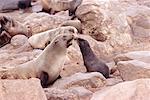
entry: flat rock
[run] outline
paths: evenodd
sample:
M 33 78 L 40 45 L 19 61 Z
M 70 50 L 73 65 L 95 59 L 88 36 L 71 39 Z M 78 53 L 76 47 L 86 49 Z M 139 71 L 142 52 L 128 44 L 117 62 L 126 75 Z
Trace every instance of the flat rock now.
M 150 93 L 149 95 L 150 89 L 150 79 L 140 79 L 136 80 L 127 82 L 120 83 L 104 90 L 97 91 L 97 92 L 93 94 L 93 96 L 91 100 L 113 100 L 111 99 L 116 100 L 150 100 L 147 98 L 150 98 Z
M 40 83 L 40 80 L 36 79 L 31 79 L 27 80 L 0 80 L 0 100 L 47 100 L 46 97 L 46 95 L 45 95 Z
M 63 90 L 65 89 L 52 88 L 48 88 L 44 89 L 48 100 L 59 100 L 57 99 L 62 100 L 84 100 L 82 99 L 86 100 L 90 100 L 91 97 L 93 93 L 92 92 L 88 90 L 83 87 L 72 87 L 74 88 L 67 89 Z
M 63 89 L 67 89 L 73 87 L 77 87 L 79 86 L 84 87 L 89 90 L 90 90 L 102 87 L 106 84 L 105 83 L 106 80 L 102 74 L 97 72 L 94 72 L 90 73 L 77 73 L 69 77 L 65 77 L 56 81 L 53 85 L 52 87 L 62 88 Z
M 150 63 L 150 51 L 135 51 L 131 52 L 123 54 L 117 55 L 114 59 L 115 63 L 119 63 L 117 62 L 122 61 L 134 60 L 138 60 L 148 63 Z
M 128 81 L 137 79 L 142 78 L 150 78 L 150 63 L 146 63 L 141 61 L 135 60 L 131 60 L 129 61 L 122 61 L 118 62 L 117 66 L 117 70 L 118 69 L 123 80 Z

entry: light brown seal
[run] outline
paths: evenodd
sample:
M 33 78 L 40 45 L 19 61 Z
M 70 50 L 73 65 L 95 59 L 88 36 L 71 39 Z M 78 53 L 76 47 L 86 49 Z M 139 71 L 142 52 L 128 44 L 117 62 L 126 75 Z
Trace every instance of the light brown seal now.
M 10 17 L 6 16 L 0 16 L 0 20 L 1 28 L 0 30 L 3 30 L 7 32 L 7 34 L 8 32 L 11 37 L 18 34 L 22 34 L 28 37 L 32 36 L 31 35 L 31 34 L 28 28 L 23 25 L 19 22 L 15 20 Z
M 87 40 L 81 39 L 82 38 L 77 38 L 77 42 L 79 46 L 83 57 L 84 63 L 85 66 L 88 72 L 99 72 L 103 74 L 105 78 L 109 78 L 109 69 L 107 65 L 99 59 L 98 59 L 94 53 L 93 52 Z
M 57 12 L 62 11 L 69 10 L 69 14 L 70 16 L 75 14 L 75 12 L 78 6 L 81 4 L 82 0 L 41 0 L 43 8 L 43 11 L 53 14 L 55 14 Z
M 44 50 L 37 58 L 28 62 L 18 66 L 14 68 L 6 69 L 0 71 L 0 78 L 3 79 L 23 79 L 34 78 L 36 77 L 40 79 L 41 81 L 42 86 L 45 87 L 52 83 L 57 79 L 59 75 L 63 65 L 66 57 L 67 49 L 72 43 L 72 41 L 74 37 L 74 35 L 62 34 L 55 37 L 52 41 Z
M 76 28 L 71 26 L 67 26 L 65 27 L 60 27 L 53 29 L 43 32 L 36 34 L 32 36 L 28 39 L 28 41 L 33 48 L 40 49 L 44 49 L 47 45 L 49 43 L 58 35 L 61 34 L 77 34 L 78 33 Z

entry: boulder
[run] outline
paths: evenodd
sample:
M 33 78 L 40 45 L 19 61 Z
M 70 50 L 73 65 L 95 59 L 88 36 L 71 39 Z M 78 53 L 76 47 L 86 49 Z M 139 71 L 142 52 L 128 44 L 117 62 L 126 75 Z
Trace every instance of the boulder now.
M 129 52 L 124 54 L 120 54 L 115 57 L 114 60 L 116 64 L 120 61 L 124 61 L 133 60 L 138 60 L 142 61 L 146 63 L 150 63 L 150 51 L 131 51 L 133 52 Z
M 150 78 L 150 63 L 146 63 L 141 61 L 135 60 L 132 60 L 128 61 L 122 61 L 118 62 L 117 67 L 118 71 L 119 69 L 120 75 L 121 76 L 123 80 L 128 81 L 137 79 L 142 78 Z
M 64 89 L 68 89 L 72 87 L 77 87 L 79 86 L 84 87 L 89 90 L 90 90 L 102 87 L 106 84 L 105 83 L 106 80 L 102 74 L 97 72 L 94 72 L 90 73 L 77 73 L 69 77 L 65 77 L 56 81 L 52 86 L 53 87 L 55 87 Z
M 76 12 L 76 16 L 81 20 L 83 27 L 82 26 L 83 32 L 83 34 L 87 34 L 92 36 L 95 39 L 99 41 L 105 41 L 107 38 L 101 30 L 101 23 L 104 18 L 104 17 L 100 9 L 98 8 L 100 8 L 98 4 L 98 0 L 92 0 L 94 1 L 87 0 L 83 0 L 83 1 L 79 7 L 77 8 Z
M 22 21 L 24 22 L 23 25 L 29 28 L 31 33 L 32 33 L 32 35 L 45 31 L 49 30 L 50 29 L 56 28 L 61 24 L 66 21 L 70 19 L 70 17 L 68 16 L 63 17 L 60 15 L 50 15 L 46 13 L 33 13 L 31 14 Z
M 45 95 L 40 83 L 40 80 L 36 79 L 31 79 L 29 80 L 0 80 L 0 92 L 1 94 L 0 99 L 3 100 L 47 100 L 46 97 L 46 95 Z
M 90 91 L 82 87 L 72 87 L 74 88 L 67 89 L 63 90 L 65 89 L 52 88 L 48 88 L 44 89 L 48 100 L 66 100 L 64 99 L 69 100 L 84 100 L 82 99 L 86 100 L 90 100 L 91 97 L 93 93 Z
M 140 79 L 136 80 L 127 82 L 120 83 L 118 84 L 103 90 L 103 89 L 94 93 L 92 98 L 90 99 L 93 100 L 113 100 L 111 99 L 116 100 L 148 100 L 149 97 L 150 99 L 150 93 L 149 95 L 150 89 L 150 79 Z

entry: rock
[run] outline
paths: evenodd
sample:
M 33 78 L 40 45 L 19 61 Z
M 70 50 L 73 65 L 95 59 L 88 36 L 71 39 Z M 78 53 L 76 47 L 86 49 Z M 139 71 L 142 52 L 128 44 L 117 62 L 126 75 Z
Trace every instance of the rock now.
M 149 8 L 144 6 L 140 6 L 134 5 L 135 6 L 130 6 L 128 7 L 126 12 L 128 17 L 128 22 L 130 26 L 133 33 L 131 33 L 135 36 L 143 38 L 144 37 L 150 37 L 150 32 L 149 34 L 150 28 L 150 16 L 149 18 L 150 14 L 150 10 Z
M 95 39 L 99 41 L 105 41 L 107 39 L 106 34 L 105 36 L 101 30 L 101 23 L 104 18 L 104 17 L 99 8 L 99 5 L 97 4 L 98 2 L 98 0 L 92 0 L 94 1 L 87 0 L 83 0 L 83 1 L 79 7 L 77 8 L 76 12 L 76 16 L 81 20 L 83 27 L 82 26 L 83 32 L 83 34 L 87 34 L 92 36 Z
M 46 90 L 45 88 L 46 97 L 47 95 L 47 100 L 78 100 L 78 96 L 73 93 L 72 93 L 68 90 L 63 90 L 55 88 L 47 88 Z
M 45 89 L 45 92 L 48 100 L 59 100 L 57 99 L 62 100 L 84 100 L 82 99 L 86 100 L 90 100 L 91 95 L 92 97 L 92 92 L 82 87 L 73 87 L 75 88 L 65 89 L 67 90 L 55 88 L 49 88 Z
M 133 52 L 129 52 L 124 54 L 120 54 L 115 57 L 114 60 L 116 64 L 120 61 L 124 61 L 133 60 L 138 60 L 142 61 L 146 63 L 150 63 L 150 51 L 131 51 Z
M 120 75 L 121 76 L 123 80 L 128 81 L 137 79 L 142 78 L 150 78 L 150 63 L 145 63 L 141 61 L 135 60 L 132 60 L 128 61 L 122 61 L 118 62 L 117 67 L 118 71 L 119 69 Z
M 56 28 L 61 24 L 66 21 L 70 19 L 70 17 L 66 16 L 67 17 L 63 17 L 60 15 L 50 15 L 46 13 L 32 13 L 32 14 L 25 18 L 23 22 L 24 26 L 28 27 L 29 28 L 31 33 L 32 33 L 32 35 L 45 31 L 49 30 L 50 29 Z
M 60 76 L 63 77 L 67 77 L 79 72 L 86 72 L 86 68 L 83 63 L 82 56 L 80 51 L 79 48 L 76 43 L 73 43 L 73 46 L 70 46 L 67 51 L 67 58 L 64 65 L 62 70 L 61 71 Z
M 17 35 L 13 37 L 12 37 L 11 41 L 11 45 L 19 47 L 19 46 L 23 46 L 28 40 L 28 38 L 24 35 Z
M 104 86 L 105 84 L 105 80 L 104 76 L 100 73 L 96 72 L 91 72 L 93 73 L 77 73 L 69 77 L 65 77 L 56 81 L 52 86 L 53 87 L 61 88 L 63 89 L 67 89 L 71 87 L 76 87 L 74 86 L 78 87 L 76 86 L 82 86 L 89 90 L 99 88 Z
M 40 83 L 40 80 L 36 79 L 31 79 L 29 80 L 0 80 L 0 88 L 1 86 L 0 91 L 1 94 L 0 99 L 3 100 L 47 100 L 46 97 L 46 95 L 45 95 Z
M 90 99 L 93 100 L 111 100 L 113 97 L 113 100 L 148 100 L 146 99 L 150 98 L 150 93 L 149 95 L 150 89 L 150 79 L 138 79 L 138 80 L 126 82 L 120 83 L 104 90 L 96 91 L 98 92 L 94 93 L 92 98 Z
M 106 81 L 106 86 L 112 86 L 117 84 L 123 82 L 123 80 L 121 78 L 117 77 L 113 78 L 108 78 Z

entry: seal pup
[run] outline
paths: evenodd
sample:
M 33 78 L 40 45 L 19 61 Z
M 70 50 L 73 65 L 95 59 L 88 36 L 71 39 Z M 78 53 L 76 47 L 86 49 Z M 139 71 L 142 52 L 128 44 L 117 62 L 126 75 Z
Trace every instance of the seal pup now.
M 0 12 L 7 12 L 19 9 L 24 9 L 31 6 L 31 0 L 0 0 Z
M 69 10 L 69 14 L 70 16 L 74 14 L 75 14 L 75 12 L 78 6 L 81 4 L 82 0 L 69 0 L 71 1 L 63 0 L 41 0 L 42 6 L 43 8 L 43 12 L 44 11 L 48 13 L 54 14 L 58 12 L 63 11 Z
M 33 7 L 31 5 L 31 0 L 19 0 L 18 4 L 18 8 L 23 9 L 25 9 L 29 7 Z
M 2 70 L 0 70 L 0 78 L 3 79 L 24 79 L 35 78 L 35 77 L 40 79 L 41 80 L 41 84 L 43 87 L 47 87 L 48 85 L 52 83 L 59 77 L 61 69 L 64 64 L 66 56 L 67 50 L 67 49 L 71 44 L 72 46 L 72 40 L 74 39 L 74 35 L 70 34 L 71 35 L 65 34 L 60 34 L 52 40 L 52 41 L 44 50 L 38 57 L 26 63 L 20 65 L 16 67 Z
M 78 32 L 76 28 L 71 26 L 68 26 L 64 27 L 60 27 L 53 29 L 43 32 L 36 34 L 32 36 L 28 39 L 28 41 L 33 48 L 40 49 L 44 49 L 47 45 L 48 44 L 58 35 L 61 34 L 65 34 L 63 33 L 68 34 L 77 34 Z
M 26 27 L 22 24 L 19 22 L 15 20 L 10 17 L 6 16 L 0 16 L 0 18 L 1 30 L 5 30 L 8 34 L 9 32 L 9 34 L 11 37 L 18 34 L 22 34 L 28 37 L 30 37 L 31 36 L 30 29 Z
M 85 40 L 81 38 L 76 38 L 78 44 L 81 51 L 84 62 L 84 64 L 88 72 L 98 72 L 102 73 L 105 78 L 109 78 L 109 69 L 107 65 L 99 59 L 98 59 L 94 53 L 93 52 L 87 40 Z

